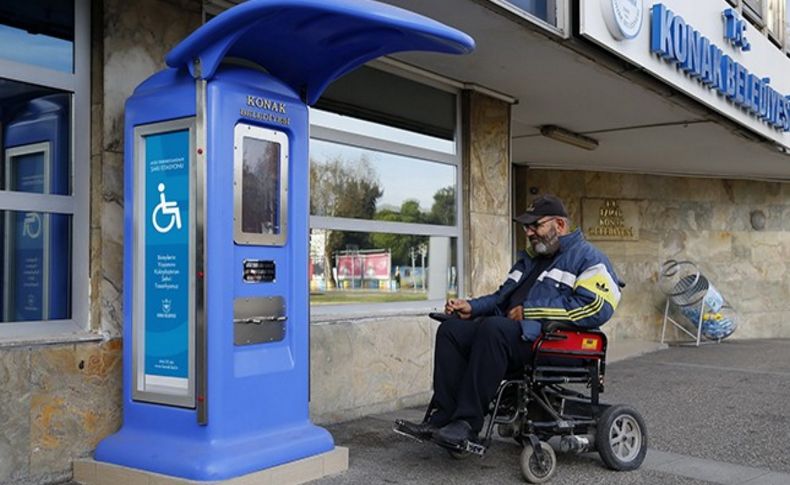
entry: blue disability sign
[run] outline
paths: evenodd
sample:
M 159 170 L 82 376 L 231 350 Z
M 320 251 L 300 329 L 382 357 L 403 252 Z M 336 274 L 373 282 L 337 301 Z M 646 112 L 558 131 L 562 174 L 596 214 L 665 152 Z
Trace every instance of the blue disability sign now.
M 145 376 L 159 376 L 184 379 L 184 390 L 188 378 L 189 338 L 188 285 L 189 263 L 189 150 L 190 142 L 188 130 L 152 135 L 145 138 L 145 297 Z

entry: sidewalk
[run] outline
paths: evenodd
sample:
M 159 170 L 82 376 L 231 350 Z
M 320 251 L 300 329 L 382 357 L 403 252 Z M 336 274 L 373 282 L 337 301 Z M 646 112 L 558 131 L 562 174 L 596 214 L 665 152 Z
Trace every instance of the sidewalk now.
M 613 472 L 603 467 L 596 454 L 577 455 L 559 454 L 557 472 L 550 484 L 688 484 L 721 483 L 763 485 L 790 484 L 790 340 L 734 340 L 700 347 L 675 347 L 652 353 L 660 345 L 625 341 L 613 344 L 610 350 L 606 391 L 601 400 L 610 403 L 627 403 L 639 410 L 647 421 L 649 448 L 647 459 L 638 471 L 623 473 Z M 496 440 L 484 458 L 471 457 L 460 461 L 451 459 L 445 451 L 431 444 L 421 444 L 395 434 L 391 430 L 395 418 L 421 419 L 424 409 L 408 409 L 329 426 L 338 444 L 350 448 L 350 469 L 345 473 L 313 482 L 320 485 L 388 483 L 397 484 L 456 484 L 524 483 L 519 467 L 520 447 L 510 440 Z

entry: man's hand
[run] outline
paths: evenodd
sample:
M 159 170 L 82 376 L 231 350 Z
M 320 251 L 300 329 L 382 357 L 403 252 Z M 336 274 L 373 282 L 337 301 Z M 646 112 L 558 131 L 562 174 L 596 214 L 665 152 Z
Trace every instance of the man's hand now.
M 461 319 L 471 319 L 471 306 L 467 300 L 461 299 L 450 299 L 446 301 L 445 309 L 445 313 L 450 314 L 454 313 Z
M 522 305 L 518 305 L 518 306 L 512 308 L 508 311 L 507 318 L 518 321 L 524 319 L 523 314 L 524 314 L 524 310 Z

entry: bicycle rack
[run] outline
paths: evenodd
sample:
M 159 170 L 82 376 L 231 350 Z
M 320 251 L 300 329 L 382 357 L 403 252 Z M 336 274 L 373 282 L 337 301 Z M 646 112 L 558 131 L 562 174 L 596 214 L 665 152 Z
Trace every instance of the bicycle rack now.
M 694 341 L 681 343 L 692 344 L 696 346 L 706 342 L 719 342 L 733 333 L 737 327 L 735 311 L 725 300 L 718 291 L 700 271 L 696 264 L 690 261 L 667 260 L 662 266 L 659 276 L 659 287 L 666 296 L 666 300 L 661 338 L 661 343 L 665 343 L 667 324 L 670 323 Z

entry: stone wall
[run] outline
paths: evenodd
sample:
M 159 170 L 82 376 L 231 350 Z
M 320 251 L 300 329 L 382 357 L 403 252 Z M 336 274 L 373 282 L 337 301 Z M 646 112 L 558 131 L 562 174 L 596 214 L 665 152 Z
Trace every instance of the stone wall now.
M 790 275 L 786 271 L 790 257 L 790 183 L 676 177 L 572 171 L 528 170 L 524 168 L 517 173 L 519 200 L 523 200 L 531 188 L 563 197 L 575 223 L 580 224 L 582 198 L 603 198 L 636 200 L 640 211 L 639 241 L 594 242 L 609 255 L 622 278 L 628 283 L 615 319 L 604 327 L 616 338 L 659 339 L 665 301 L 657 286 L 659 265 L 667 259 L 688 259 L 694 261 L 738 312 L 738 329 L 732 338 L 790 337 L 790 325 L 784 320 L 790 309 Z M 751 213 L 761 211 L 765 217 L 764 230 L 754 229 L 750 221 Z
M 0 350 L 0 387 L 3 391 L 0 407 L 0 484 L 39 484 L 67 480 L 71 475 L 71 463 L 74 458 L 85 457 L 94 449 L 98 442 L 117 428 L 120 423 L 121 379 L 121 355 L 120 340 L 116 339 L 102 344 L 84 344 L 18 347 Z
M 357 319 L 326 319 L 313 324 L 311 328 L 311 391 L 310 414 L 314 422 L 322 423 L 336 422 L 429 402 L 432 382 L 434 336 L 438 324 L 423 315 Z
M 480 296 L 496 290 L 512 265 L 511 234 L 510 133 L 510 106 L 505 102 L 471 91 L 463 93 L 463 136 L 464 144 L 462 158 L 463 167 L 464 221 L 464 240 L 468 242 L 465 263 L 466 296 Z

